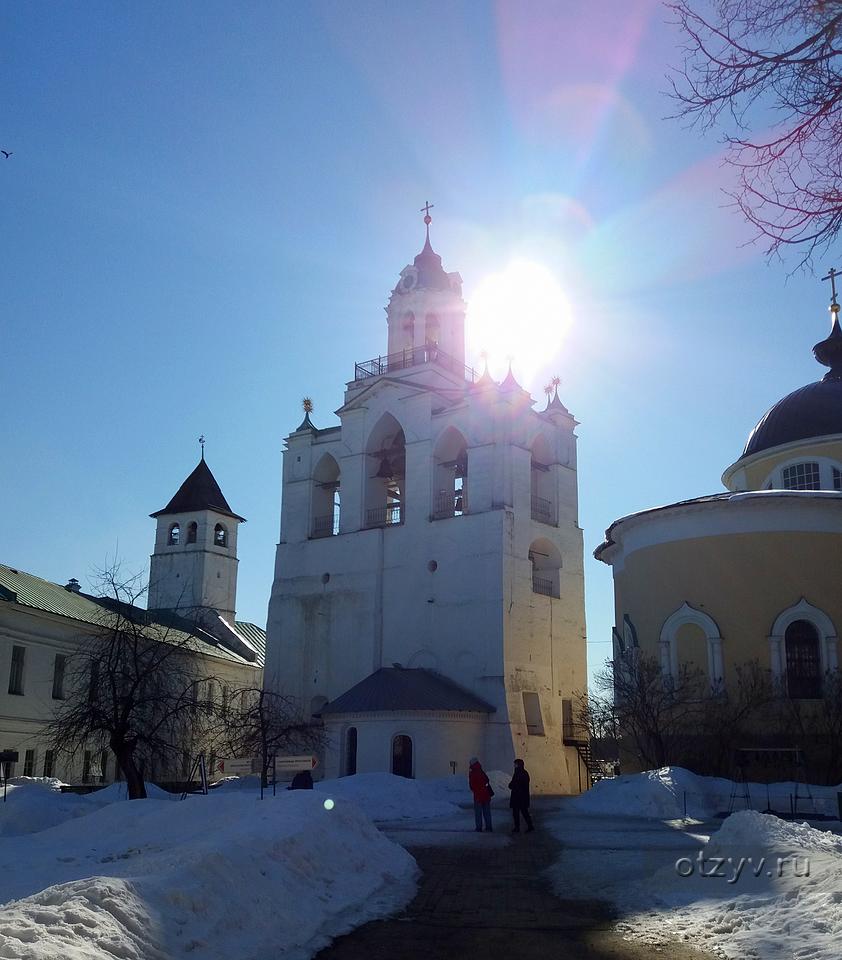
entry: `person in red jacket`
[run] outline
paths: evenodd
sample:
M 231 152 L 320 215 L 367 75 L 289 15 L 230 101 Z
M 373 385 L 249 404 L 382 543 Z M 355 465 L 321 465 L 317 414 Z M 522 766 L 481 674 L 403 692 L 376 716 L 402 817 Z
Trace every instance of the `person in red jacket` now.
M 488 777 L 477 758 L 472 756 L 469 763 L 469 786 L 474 797 L 475 828 L 477 832 L 483 832 L 483 820 L 486 832 L 492 832 L 491 809 L 490 803 L 493 793 Z

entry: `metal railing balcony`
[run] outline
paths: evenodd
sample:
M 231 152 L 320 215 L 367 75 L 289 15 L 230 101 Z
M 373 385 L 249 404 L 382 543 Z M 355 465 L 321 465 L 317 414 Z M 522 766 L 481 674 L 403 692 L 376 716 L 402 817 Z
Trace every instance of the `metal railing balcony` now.
M 399 353 L 377 357 L 367 361 L 356 363 L 354 380 L 359 381 L 389 373 L 427 364 L 433 364 L 460 376 L 470 383 L 476 382 L 478 376 L 474 368 L 467 366 L 462 362 L 446 353 L 433 344 L 426 345 L 405 350 Z
M 552 524 L 556 524 L 556 513 L 554 505 L 551 501 L 537 496 L 531 496 L 531 513 L 532 519 L 543 523 Z
M 324 516 L 316 517 L 313 522 L 311 537 L 315 539 L 337 535 L 339 531 L 339 516 L 334 514 Z
M 388 506 L 375 508 L 366 510 L 366 528 L 372 528 L 398 525 L 403 522 L 402 513 L 402 505 L 390 505 Z
M 468 512 L 467 507 L 467 491 L 465 486 L 459 491 L 442 491 L 435 495 L 433 507 L 433 519 L 441 519 L 463 515 Z
M 558 598 L 558 593 L 552 579 L 543 578 L 533 574 L 532 579 L 532 588 L 533 592 L 539 594 L 550 597 Z

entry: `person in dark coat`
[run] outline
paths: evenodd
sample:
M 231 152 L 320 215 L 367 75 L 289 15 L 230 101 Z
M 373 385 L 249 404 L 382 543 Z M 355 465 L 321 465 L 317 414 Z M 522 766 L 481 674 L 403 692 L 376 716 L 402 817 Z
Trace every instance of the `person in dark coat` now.
M 476 831 L 483 832 L 483 820 L 486 832 L 492 832 L 491 809 L 490 803 L 493 795 L 489 779 L 477 758 L 473 756 L 469 762 L 469 786 L 473 795 Z
M 287 789 L 289 790 L 306 789 L 313 790 L 313 781 L 311 773 L 308 769 L 297 773 L 294 777 L 291 783 Z
M 511 792 L 510 803 L 514 822 L 513 833 L 520 833 L 520 819 L 521 813 L 527 826 L 526 832 L 531 832 L 535 829 L 529 810 L 530 801 L 529 786 L 530 780 L 529 775 L 525 768 L 523 760 L 517 758 L 514 762 L 514 771 L 509 786 Z

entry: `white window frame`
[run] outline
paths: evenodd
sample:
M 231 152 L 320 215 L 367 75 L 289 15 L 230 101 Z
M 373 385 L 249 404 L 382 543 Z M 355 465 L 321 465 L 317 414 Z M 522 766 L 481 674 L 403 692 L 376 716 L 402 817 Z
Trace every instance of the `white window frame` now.
M 678 631 L 683 625 L 692 624 L 698 627 L 704 632 L 707 643 L 708 667 L 708 680 L 713 691 L 722 692 L 725 686 L 722 646 L 722 639 L 718 625 L 710 615 L 685 602 L 665 620 L 660 633 L 659 641 L 660 663 L 663 674 L 675 680 L 679 678 L 679 660 L 677 638 Z
M 816 628 L 819 636 L 822 674 L 838 671 L 838 639 L 837 632 L 832 620 L 825 612 L 811 604 L 803 596 L 799 602 L 782 611 L 776 618 L 768 638 L 772 679 L 781 683 L 786 683 L 786 657 L 785 636 L 787 628 L 796 620 L 806 620 Z
M 842 463 L 831 458 L 803 454 L 780 463 L 767 475 L 760 487 L 762 489 L 785 490 L 783 482 L 783 471 L 798 464 L 817 463 L 819 468 L 819 490 L 834 491 L 833 478 L 833 467 L 842 473 Z

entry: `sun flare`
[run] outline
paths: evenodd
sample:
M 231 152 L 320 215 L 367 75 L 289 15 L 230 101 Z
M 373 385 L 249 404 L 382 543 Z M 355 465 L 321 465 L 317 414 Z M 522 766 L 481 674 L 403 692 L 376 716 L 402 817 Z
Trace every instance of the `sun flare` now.
M 489 275 L 482 280 L 469 300 L 467 312 L 467 338 L 470 353 L 476 356 L 483 352 L 487 355 L 491 372 L 498 375 L 505 371 L 508 360 L 512 358 L 515 375 L 526 386 L 540 370 L 551 363 L 560 349 L 571 320 L 569 303 L 553 273 L 544 265 L 529 260 L 517 259 L 510 262 L 502 271 Z

